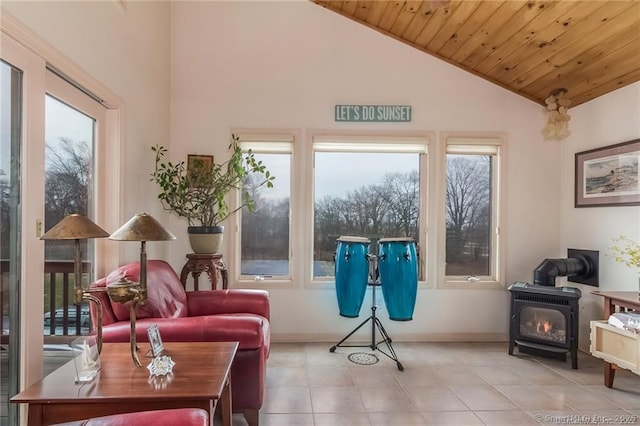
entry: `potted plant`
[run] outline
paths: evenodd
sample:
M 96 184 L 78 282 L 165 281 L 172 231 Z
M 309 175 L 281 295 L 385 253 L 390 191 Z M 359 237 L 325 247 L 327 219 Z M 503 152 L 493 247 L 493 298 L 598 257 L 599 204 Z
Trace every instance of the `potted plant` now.
M 262 161 L 257 161 L 251 151 L 243 153 L 239 145 L 239 137 L 232 133 L 229 148 L 231 156 L 226 162 L 219 164 L 212 162 L 208 164 L 203 161 L 195 161 L 187 167 L 184 161 L 176 163 L 162 161 L 168 149 L 157 145 L 151 148 L 155 155 L 155 167 L 151 180 L 158 184 L 161 190 L 158 196 L 165 210 L 171 211 L 180 217 L 186 218 L 189 224 L 188 229 L 190 243 L 195 253 L 219 253 L 222 240 L 223 226 L 218 225 L 232 214 L 246 206 L 252 211 L 255 206 L 250 193 L 243 189 L 243 182 L 247 177 L 252 176 L 252 189 L 263 186 L 271 188 L 275 177 L 271 175 Z M 230 209 L 226 199 L 228 193 L 234 190 L 242 191 L 241 203 Z

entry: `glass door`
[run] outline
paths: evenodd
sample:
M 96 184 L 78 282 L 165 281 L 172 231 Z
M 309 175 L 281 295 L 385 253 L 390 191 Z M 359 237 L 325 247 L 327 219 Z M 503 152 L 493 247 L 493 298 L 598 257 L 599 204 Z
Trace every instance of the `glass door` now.
M 105 229 L 113 229 L 119 221 L 119 110 L 106 110 L 107 103 L 82 86 L 59 73 L 50 72 L 45 58 L 2 30 L 0 34 L 0 346 L 0 426 L 20 424 L 22 408 L 8 400 L 21 390 L 39 380 L 53 368 L 49 359 L 68 361 L 68 353 L 63 357 L 43 357 L 43 343 L 47 338 L 62 337 L 55 344 L 62 348 L 75 334 L 87 334 L 90 329 L 88 312 L 76 307 L 72 296 L 73 280 L 73 257 L 67 249 L 47 249 L 47 255 L 58 267 L 64 262 L 62 276 L 49 278 L 49 283 L 63 282 L 72 292 L 48 293 L 43 284 L 43 276 L 51 277 L 50 271 L 44 272 L 49 260 L 45 260 L 45 244 L 39 237 L 56 221 L 55 214 L 82 213 Z M 118 262 L 117 247 L 107 246 L 105 239 L 83 243 L 83 280 L 85 284 Z M 67 323 L 58 326 L 54 319 L 47 336 L 43 326 L 48 312 L 50 322 L 60 310 Z M 116 166 L 97 168 L 97 164 L 111 164 Z M 45 56 L 54 52 L 44 49 Z
M 95 222 L 93 181 L 94 171 L 94 153 L 96 120 L 51 94 L 46 94 L 45 99 L 45 203 L 44 226 L 46 231 L 71 214 L 78 214 L 89 217 Z M 74 336 L 90 334 L 89 307 L 86 302 L 79 305 L 74 304 L 74 276 L 73 272 L 74 240 L 45 240 L 44 321 L 45 349 L 52 350 L 68 349 L 66 339 L 50 339 L 45 336 Z M 94 244 L 92 240 L 80 240 L 83 286 L 87 286 L 91 280 L 94 261 Z M 76 90 L 72 87 L 64 88 L 65 82 L 60 82 L 61 89 Z
M 96 215 L 96 188 L 100 179 L 96 173 L 96 161 L 99 156 L 99 141 L 103 140 L 106 109 L 98 102 L 52 71 L 48 71 L 46 77 L 45 113 L 44 232 L 50 229 L 70 214 L 79 214 L 87 217 L 100 226 L 104 226 Z M 62 351 L 68 351 L 70 342 L 80 335 L 88 335 L 91 331 L 89 304 L 86 300 L 79 304 L 75 303 L 74 291 L 75 285 L 74 262 L 75 240 L 45 240 L 43 317 L 45 352 L 45 374 L 55 369 L 69 360 Z M 86 288 L 95 277 L 96 267 L 96 239 L 80 240 L 81 256 L 81 285 Z
M 17 407 L 8 404 L 8 397 L 17 393 L 19 384 L 20 304 L 20 270 L 21 234 L 20 169 L 22 90 L 22 71 L 3 61 L 0 61 L 0 268 L 0 411 L 0 426 L 17 424 Z

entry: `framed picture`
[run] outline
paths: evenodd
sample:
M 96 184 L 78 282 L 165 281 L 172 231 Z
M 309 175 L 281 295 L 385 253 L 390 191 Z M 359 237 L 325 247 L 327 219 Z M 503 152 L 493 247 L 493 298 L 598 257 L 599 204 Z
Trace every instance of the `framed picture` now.
M 160 334 L 157 324 L 152 324 L 147 330 L 150 346 L 152 356 L 155 357 L 159 356 L 163 351 L 163 345 Z
M 581 152 L 575 153 L 575 207 L 619 206 L 628 205 L 640 205 L 640 183 L 639 174 L 640 152 L 640 138 L 629 141 L 604 147 Z
M 193 155 L 189 154 L 187 161 L 187 173 L 189 174 L 196 173 L 201 171 L 206 172 L 212 171 L 214 162 L 214 157 L 211 155 Z

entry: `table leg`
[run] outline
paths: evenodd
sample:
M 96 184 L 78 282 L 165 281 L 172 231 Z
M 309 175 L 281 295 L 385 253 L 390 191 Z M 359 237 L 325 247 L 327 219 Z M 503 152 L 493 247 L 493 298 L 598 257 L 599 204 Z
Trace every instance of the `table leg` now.
M 222 392 L 220 400 L 222 413 L 222 426 L 232 426 L 232 408 L 231 385 L 231 381 L 228 377 Z
M 615 376 L 615 370 L 613 364 L 605 361 L 604 364 L 604 385 L 608 388 L 612 388 Z M 611 314 L 615 313 L 615 306 L 609 297 L 604 297 L 604 318 L 608 319 Z
M 28 406 L 28 411 L 27 426 L 39 426 L 44 424 L 43 419 L 43 407 L 41 404 L 31 403 Z
M 615 376 L 615 370 L 612 364 L 607 362 L 605 362 L 604 367 L 604 385 L 608 388 L 612 388 Z

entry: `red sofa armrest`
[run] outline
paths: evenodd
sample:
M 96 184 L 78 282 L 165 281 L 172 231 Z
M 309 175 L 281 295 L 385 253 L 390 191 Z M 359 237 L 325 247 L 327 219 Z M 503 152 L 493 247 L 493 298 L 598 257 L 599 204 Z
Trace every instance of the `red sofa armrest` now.
M 260 315 L 269 321 L 270 317 L 268 291 L 256 289 L 234 289 L 232 290 L 215 290 L 191 292 L 187 292 L 187 300 L 189 316 L 197 316 L 221 314 L 246 313 Z

